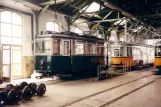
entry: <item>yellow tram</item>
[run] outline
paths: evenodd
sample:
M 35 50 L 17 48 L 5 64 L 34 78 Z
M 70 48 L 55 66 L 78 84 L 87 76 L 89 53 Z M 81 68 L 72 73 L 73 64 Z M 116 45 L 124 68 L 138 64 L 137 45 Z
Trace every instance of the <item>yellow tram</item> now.
M 154 66 L 156 68 L 160 71 L 159 72 L 161 71 L 161 42 L 157 42 L 159 43 L 156 43 L 155 48 L 155 53 Z
M 111 46 L 112 51 L 111 49 L 111 52 L 112 53 L 111 58 L 111 67 L 114 68 L 122 68 L 127 67 L 125 68 L 130 68 L 135 66 L 132 54 L 132 46 L 125 44 L 119 44 L 117 43 Z
M 119 43 L 115 43 L 111 45 L 111 54 L 110 63 L 112 68 L 121 69 L 127 69 L 127 71 L 130 67 L 130 69 L 134 69 L 136 67 L 142 67 L 151 66 L 153 62 L 153 59 L 155 59 L 151 57 L 151 53 L 155 51 L 152 51 L 153 48 L 151 47 L 146 46 L 142 46 L 135 44 L 131 43 L 117 42 Z M 160 60 L 159 64 L 161 65 L 161 54 L 160 56 Z

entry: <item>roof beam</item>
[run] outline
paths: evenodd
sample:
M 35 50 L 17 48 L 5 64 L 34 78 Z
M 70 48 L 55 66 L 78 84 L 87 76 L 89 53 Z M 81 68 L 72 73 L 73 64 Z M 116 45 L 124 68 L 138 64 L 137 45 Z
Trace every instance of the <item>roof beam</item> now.
M 70 3 L 71 0 L 67 0 L 65 4 L 59 8 L 57 9 L 60 10 L 61 9 L 69 3 Z
M 113 11 L 111 11 L 100 21 L 104 21 L 108 16 L 110 16 Z M 98 27 L 98 24 L 99 26 L 101 22 L 99 22 L 93 26 L 92 29 L 93 30 Z
M 121 11 L 123 15 L 127 16 L 125 17 L 133 18 L 138 19 L 136 18 L 131 14 L 127 12 L 126 12 L 120 8 L 115 6 L 115 5 L 112 4 L 108 1 L 102 0 L 100 1 L 104 2 L 104 5 L 111 9 Z
M 39 11 L 39 16 L 44 12 L 50 7 L 50 4 L 47 5 L 42 9 Z M 51 0 L 48 2 L 56 2 L 52 0 Z
M 148 18 L 153 17 L 159 17 L 157 16 L 161 17 L 161 13 L 157 14 L 155 14 L 147 15 L 141 16 L 144 17 Z
M 110 2 L 106 0 L 100 0 L 105 3 L 104 4 L 104 5 L 112 9 L 113 9 L 123 12 L 121 13 L 127 17 L 131 17 L 130 18 L 136 21 L 137 20 L 138 20 L 145 25 L 150 27 L 154 29 L 155 29 L 154 26 L 147 24 L 148 23 L 142 20 L 139 20 L 138 17 L 136 17 L 130 13 L 125 11 L 126 10 L 123 10 L 120 8 L 116 6 Z
M 94 0 L 86 0 L 78 6 L 77 7 L 77 8 L 81 9 L 87 5 L 88 3 L 92 4 L 90 3 Z M 71 12 L 74 13 L 79 9 L 75 9 Z
M 49 2 L 45 2 L 38 4 L 43 6 L 46 5 L 54 5 L 55 3 L 55 1 L 47 1 Z M 56 4 L 60 4 L 66 2 L 68 0 L 56 0 Z
M 84 15 L 88 14 L 92 14 L 97 13 L 100 11 L 97 11 L 93 12 L 86 12 L 82 13 L 82 15 L 86 14 Z
M 79 12 L 75 19 L 74 19 L 70 22 L 73 23 L 81 16 L 81 14 L 85 12 L 92 3 L 92 1 L 80 14 Z
M 116 19 L 109 19 L 105 20 L 93 21 L 92 22 L 102 23 L 103 22 L 112 22 L 120 20 L 123 20 L 125 18 L 118 18 Z
M 151 20 L 149 22 L 161 23 L 160 21 L 157 21 L 153 20 L 155 21 Z

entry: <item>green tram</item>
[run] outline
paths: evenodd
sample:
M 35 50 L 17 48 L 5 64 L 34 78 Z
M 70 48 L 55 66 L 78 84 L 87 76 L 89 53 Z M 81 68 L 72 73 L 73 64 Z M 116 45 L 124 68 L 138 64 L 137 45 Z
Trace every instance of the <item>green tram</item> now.
M 97 67 L 100 65 L 107 65 L 108 57 L 104 55 L 104 43 L 105 43 L 104 39 L 101 39 L 93 36 L 83 35 L 69 34 L 71 35 L 59 33 L 54 33 L 56 34 L 52 34 L 40 35 L 34 39 L 35 66 L 35 71 L 41 73 L 47 73 L 51 75 L 59 75 L 59 76 L 75 74 L 79 75 L 82 74 L 84 75 L 89 74 L 96 75 L 97 73 Z

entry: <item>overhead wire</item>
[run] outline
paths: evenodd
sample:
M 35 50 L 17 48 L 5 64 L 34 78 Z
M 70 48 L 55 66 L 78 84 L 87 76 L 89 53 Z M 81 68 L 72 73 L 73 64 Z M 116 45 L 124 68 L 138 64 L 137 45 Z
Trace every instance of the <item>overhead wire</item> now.
M 58 25 L 59 26 L 66 31 L 67 31 L 63 26 L 59 24 L 58 18 L 57 13 L 58 15 L 56 7 L 56 0 L 54 0 L 55 2 L 54 11 L 55 9 L 55 15 L 54 13 L 55 20 Z

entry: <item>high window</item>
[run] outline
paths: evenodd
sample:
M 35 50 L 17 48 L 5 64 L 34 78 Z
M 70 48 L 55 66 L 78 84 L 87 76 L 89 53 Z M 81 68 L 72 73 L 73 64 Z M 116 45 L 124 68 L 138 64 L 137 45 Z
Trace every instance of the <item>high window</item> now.
M 0 13 L 0 30 L 1 44 L 8 44 L 21 45 L 22 43 L 22 19 L 21 15 L 18 14 L 13 12 L 8 11 L 4 11 Z
M 83 11 L 84 9 L 86 13 L 87 12 L 95 12 L 100 10 L 100 4 L 99 4 L 95 2 L 93 2 L 87 9 L 87 6 L 82 9 Z M 101 6 L 101 10 L 102 9 L 105 7 Z M 86 9 L 87 10 L 85 10 L 85 9 Z
M 60 32 L 59 27 L 59 25 L 57 23 L 53 22 L 47 22 L 46 25 L 46 29 L 47 31 Z

